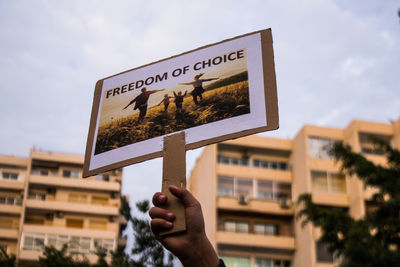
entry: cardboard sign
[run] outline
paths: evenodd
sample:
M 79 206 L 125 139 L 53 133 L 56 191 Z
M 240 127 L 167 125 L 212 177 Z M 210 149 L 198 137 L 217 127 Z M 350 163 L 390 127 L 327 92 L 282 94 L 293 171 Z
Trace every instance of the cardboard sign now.
M 179 132 L 185 132 L 185 150 L 192 149 L 218 142 L 260 132 L 278 128 L 278 111 L 271 29 L 269 29 L 247 34 L 204 47 L 99 80 L 96 84 L 84 164 L 83 176 L 85 177 L 116 168 L 162 156 L 164 137 Z

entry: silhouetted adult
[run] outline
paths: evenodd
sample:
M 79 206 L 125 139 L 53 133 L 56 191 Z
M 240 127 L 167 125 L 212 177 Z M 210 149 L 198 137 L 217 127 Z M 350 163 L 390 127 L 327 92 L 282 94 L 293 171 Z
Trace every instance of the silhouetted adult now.
M 139 109 L 139 121 L 142 121 L 144 118 L 146 114 L 148 105 L 148 100 L 151 94 L 157 93 L 157 92 L 165 90 L 166 89 L 162 89 L 147 91 L 146 87 L 143 87 L 141 90 L 141 94 L 140 94 L 133 99 L 128 105 L 123 108 L 123 110 L 125 109 L 132 104 L 135 103 L 134 110 Z
M 181 94 L 183 93 L 179 91 L 177 95 L 174 90 L 173 92 L 175 99 L 175 101 L 174 101 L 176 105 L 177 110 L 181 110 L 182 109 L 182 105 L 184 97 L 187 95 L 187 91 L 185 91 L 184 95 Z
M 205 91 L 202 85 L 203 85 L 203 82 L 205 82 L 220 79 L 218 78 L 201 79 L 199 78 L 205 74 L 203 73 L 201 73 L 194 76 L 194 81 L 186 83 L 180 83 L 178 84 L 187 85 L 193 85 L 194 89 L 191 93 L 194 102 L 197 106 L 198 104 L 197 96 L 200 100 L 202 100 L 202 93 L 205 92 Z

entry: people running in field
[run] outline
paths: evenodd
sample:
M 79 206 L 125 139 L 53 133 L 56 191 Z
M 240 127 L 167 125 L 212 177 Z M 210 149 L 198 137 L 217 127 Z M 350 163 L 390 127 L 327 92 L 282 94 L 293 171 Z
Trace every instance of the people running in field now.
M 164 103 L 164 112 L 166 112 L 168 108 L 170 102 L 169 99 L 172 98 L 174 97 L 172 97 L 167 94 L 165 94 L 164 97 L 158 105 L 162 105 L 160 104 Z
M 162 89 L 147 91 L 146 87 L 144 87 L 141 89 L 141 93 L 132 100 L 128 105 L 123 108 L 123 110 L 125 109 L 132 104 L 135 103 L 134 110 L 139 109 L 139 122 L 143 121 L 144 118 L 147 112 L 148 102 L 150 95 L 161 91 L 163 91 L 166 89 Z
M 174 97 L 175 97 L 175 101 L 173 102 L 175 102 L 177 111 L 182 109 L 182 105 L 184 98 L 187 94 L 187 90 L 182 96 L 182 92 L 179 91 L 176 95 L 175 91 L 173 91 Z
M 215 80 L 220 79 L 218 78 L 200 79 L 200 77 L 204 75 L 204 73 L 200 73 L 195 76 L 194 77 L 194 81 L 185 83 L 180 83 L 178 84 L 185 85 L 193 85 L 194 89 L 191 93 L 194 102 L 197 106 L 198 104 L 197 96 L 200 100 L 202 100 L 202 95 L 205 91 L 202 85 L 204 81 L 205 82 Z

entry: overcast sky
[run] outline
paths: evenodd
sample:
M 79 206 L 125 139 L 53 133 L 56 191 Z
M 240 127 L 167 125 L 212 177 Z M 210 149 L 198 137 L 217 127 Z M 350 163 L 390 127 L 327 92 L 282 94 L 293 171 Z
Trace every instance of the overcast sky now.
M 95 82 L 99 79 L 148 63 L 242 34 L 272 27 L 274 45 L 280 119 L 280 129 L 264 135 L 291 139 L 304 124 L 338 127 L 344 127 L 353 119 L 387 122 L 397 119 L 400 115 L 400 26 L 397 11 L 400 6 L 400 1 L 386 0 L 333 1 L 329 0 L 263 1 L 208 1 L 109 1 L 87 0 L 43 1 L 0 0 L 0 154 L 13 154 L 19 156 L 28 156 L 31 146 L 45 150 L 84 154 Z M 160 190 L 162 166 L 161 158 L 125 168 L 123 192 L 130 195 L 133 201 L 150 198 L 154 192 Z M 187 152 L 188 174 L 200 150 Z

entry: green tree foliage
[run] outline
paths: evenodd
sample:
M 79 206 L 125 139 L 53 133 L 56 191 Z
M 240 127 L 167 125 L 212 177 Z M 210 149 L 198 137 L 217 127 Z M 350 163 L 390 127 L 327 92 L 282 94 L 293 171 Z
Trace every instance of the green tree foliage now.
M 297 217 L 303 219 L 303 225 L 311 222 L 316 226 L 321 227 L 322 233 L 320 241 L 328 245 L 330 251 L 343 259 L 340 266 L 345 267 L 368 267 L 399 266 L 400 262 L 400 151 L 392 148 L 389 144 L 379 140 L 373 139 L 377 149 L 382 150 L 386 156 L 387 162 L 386 166 L 376 165 L 360 154 L 352 152 L 351 147 L 340 143 L 334 145 L 330 150 L 335 159 L 341 163 L 342 171 L 350 175 L 356 175 L 368 186 L 374 186 L 380 190 L 371 199 L 378 205 L 375 210 L 366 214 L 364 218 L 356 219 L 352 218 L 345 209 L 320 206 L 313 203 L 310 193 L 299 196 L 298 203 L 302 208 Z
M 136 267 L 145 267 L 149 266 L 160 267 L 172 267 L 174 258 L 172 254 L 166 252 L 163 247 L 154 236 L 151 231 L 149 220 L 147 219 L 136 217 L 132 217 L 131 214 L 129 205 L 126 199 L 122 197 L 121 206 L 121 214 L 123 214 L 127 220 L 131 222 L 134 234 L 134 244 L 132 250 L 132 254 L 133 258 L 130 262 L 131 266 Z M 147 214 L 150 208 L 149 201 L 147 200 L 136 203 L 137 209 L 143 214 Z
M 39 256 L 39 266 L 52 267 L 89 267 L 90 265 L 87 259 L 83 257 L 83 258 L 79 260 L 74 258 L 72 254 L 68 253 L 68 244 L 64 244 L 61 249 L 58 249 L 53 246 L 44 246 L 43 256 Z M 74 255 L 77 256 L 79 255 Z
M 14 267 L 16 263 L 16 259 L 15 255 L 11 255 L 9 256 L 5 250 L 4 251 L 3 247 L 0 247 L 0 266 L 9 267 Z

